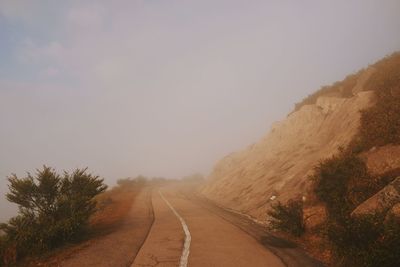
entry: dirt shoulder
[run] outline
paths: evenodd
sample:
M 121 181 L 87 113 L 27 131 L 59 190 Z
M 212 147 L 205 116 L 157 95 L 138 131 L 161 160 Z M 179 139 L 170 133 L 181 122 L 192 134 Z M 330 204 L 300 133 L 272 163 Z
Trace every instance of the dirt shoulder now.
M 80 250 L 61 262 L 59 265 L 65 267 L 88 266 L 95 266 L 99 267 L 104 266 L 116 267 L 121 266 L 129 266 L 132 262 L 146 239 L 152 225 L 154 218 L 151 200 L 151 188 L 147 187 L 136 196 L 132 206 L 128 215 L 119 227 L 110 233 L 97 239 L 88 246 Z
M 86 240 L 78 244 L 70 244 L 50 252 L 46 255 L 42 256 L 38 259 L 29 258 L 20 263 L 19 266 L 72 266 L 76 267 L 83 266 L 129 266 L 132 262 L 146 238 L 151 228 L 154 218 L 153 210 L 151 200 L 151 194 L 152 188 L 148 186 L 137 188 L 115 188 L 100 195 L 97 200 L 99 204 L 99 211 L 91 218 L 90 222 L 92 230 Z

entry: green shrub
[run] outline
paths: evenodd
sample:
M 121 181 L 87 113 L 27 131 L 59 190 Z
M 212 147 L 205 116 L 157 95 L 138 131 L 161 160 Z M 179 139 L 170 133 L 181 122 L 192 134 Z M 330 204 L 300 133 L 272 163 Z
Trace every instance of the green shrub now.
M 311 177 L 315 183 L 315 194 L 326 206 L 328 213 L 326 224 L 326 235 L 331 243 L 339 266 L 388 267 L 400 266 L 400 223 L 392 218 L 387 219 L 384 213 L 375 214 L 354 218 L 350 214 L 357 206 L 381 189 L 399 175 L 400 169 L 391 170 L 380 177 L 371 177 L 368 173 L 365 163 L 357 155 L 372 148 L 389 144 L 400 144 L 400 53 L 396 53 L 374 64 L 374 71 L 364 86 L 363 90 L 373 90 L 375 94 L 375 103 L 370 107 L 362 111 L 359 131 L 346 150 L 342 150 L 336 155 L 319 163 Z M 351 90 L 358 78 L 357 76 L 350 76 L 344 81 L 330 87 L 326 87 L 304 100 L 299 106 L 309 103 L 314 103 L 318 96 L 341 92 L 342 97 L 351 96 Z
M 341 150 L 338 154 L 320 163 L 315 170 L 315 174 L 311 177 L 315 182 L 315 193 L 320 200 L 324 202 L 328 212 L 326 224 L 326 235 L 332 246 L 334 256 L 338 266 L 361 267 L 383 267 L 400 266 L 400 257 L 398 253 L 400 250 L 400 230 L 399 223 L 392 220 L 385 220 L 385 213 L 373 214 L 360 217 L 351 217 L 351 212 L 360 204 L 386 185 L 386 181 L 390 181 L 398 172 L 398 170 L 393 171 L 386 174 L 379 179 L 375 179 L 369 175 L 365 163 L 351 150 Z
M 305 230 L 305 226 L 303 216 L 303 202 L 300 200 L 291 200 L 285 205 L 279 202 L 271 206 L 272 210 L 268 211 L 268 215 L 271 216 L 271 225 L 273 229 L 280 230 L 284 232 L 289 233 L 295 236 L 301 236 Z
M 27 254 L 39 253 L 61 245 L 66 242 L 71 241 L 78 240 L 86 230 L 90 215 L 94 213 L 96 204 L 93 198 L 98 194 L 106 190 L 107 187 L 103 184 L 103 180 L 98 177 L 87 173 L 85 168 L 83 171 L 78 169 L 70 174 L 66 172 L 61 176 L 57 174 L 54 170 L 48 167 L 44 166 L 42 170 L 38 170 L 35 177 L 28 173 L 28 176 L 24 178 L 18 178 L 15 174 L 8 178 L 9 183 L 9 192 L 6 196 L 9 201 L 18 204 L 19 208 L 19 212 L 18 216 L 11 218 L 7 224 L 2 224 L 1 228 L 6 234 L 7 242 L 15 244 L 19 256 L 23 256 Z
M 382 146 L 388 144 L 400 144 L 400 79 L 397 87 L 383 88 L 376 92 L 376 104 L 369 108 L 361 112 L 361 124 L 358 136 L 355 138 L 356 152 L 366 150 L 375 146 Z
M 345 216 L 360 203 L 374 194 L 377 190 L 377 185 L 374 180 L 369 175 L 365 163 L 358 157 L 354 154 L 341 149 L 340 153 L 319 163 L 315 169 L 314 175 L 311 177 L 315 183 L 315 192 L 318 198 L 326 204 L 329 216 L 334 217 L 337 219 Z
M 396 53 L 383 59 L 373 65 L 375 70 L 364 86 L 364 90 L 371 90 L 375 92 L 375 104 L 369 108 L 361 111 L 361 123 L 358 134 L 354 139 L 350 147 L 355 153 L 365 151 L 375 146 L 382 146 L 388 144 L 400 144 L 400 53 Z
M 389 89 L 395 87 L 399 84 L 400 78 L 400 51 L 388 56 L 377 62 L 373 66 L 375 71 L 368 80 L 365 86 L 365 90 L 369 90 L 378 91 Z
M 134 178 L 126 178 L 118 179 L 117 182 L 118 186 L 123 187 L 143 186 L 149 182 L 149 180 L 147 177 L 140 175 Z
M 394 220 L 385 220 L 385 216 L 382 212 L 378 214 L 368 215 L 354 218 L 348 217 L 342 224 L 334 221 L 329 221 L 327 228 L 327 235 L 333 246 L 334 255 L 339 265 L 349 267 L 389 267 L 400 266 L 400 235 L 400 228 L 399 223 Z
M 352 217 L 351 213 L 358 205 L 381 189 L 389 181 L 398 174 L 398 169 L 387 173 L 378 179 L 373 179 L 368 173 L 364 162 L 355 154 L 350 150 L 342 150 L 340 153 L 320 163 L 316 168 L 315 174 L 311 177 L 315 180 L 315 192 L 318 198 L 325 203 L 328 213 L 326 224 L 326 235 L 332 246 L 334 255 L 338 266 L 361 267 L 385 267 L 400 266 L 400 224 L 393 218 L 386 219 L 385 212 L 357 217 Z

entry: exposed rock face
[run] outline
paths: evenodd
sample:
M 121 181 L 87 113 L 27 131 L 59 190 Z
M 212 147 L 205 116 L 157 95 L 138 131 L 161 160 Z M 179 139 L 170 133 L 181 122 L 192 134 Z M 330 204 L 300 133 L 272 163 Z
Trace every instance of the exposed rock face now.
M 375 148 L 365 153 L 363 153 L 362 157 L 365 161 L 369 172 L 373 175 L 378 176 L 390 171 L 397 169 L 400 169 L 400 145 L 387 145 L 379 148 Z
M 400 177 L 398 177 L 388 185 L 381 190 L 370 198 L 365 201 L 361 204 L 352 212 L 352 216 L 357 216 L 367 214 L 373 214 L 376 212 L 382 212 L 387 211 L 393 208 L 396 204 L 400 203 Z
M 372 105 L 373 92 L 359 92 L 351 98 L 325 97 L 318 98 L 316 104 L 304 106 L 297 111 L 291 114 L 283 121 L 274 124 L 269 134 L 258 143 L 240 152 L 234 153 L 221 160 L 216 166 L 202 192 L 205 196 L 225 206 L 250 215 L 260 220 L 264 220 L 266 216 L 266 211 L 269 207 L 270 198 L 276 194 L 278 200 L 284 201 L 290 198 L 306 195 L 310 188 L 310 183 L 308 176 L 319 161 L 336 153 L 340 146 L 346 146 L 356 133 L 359 125 L 360 110 Z

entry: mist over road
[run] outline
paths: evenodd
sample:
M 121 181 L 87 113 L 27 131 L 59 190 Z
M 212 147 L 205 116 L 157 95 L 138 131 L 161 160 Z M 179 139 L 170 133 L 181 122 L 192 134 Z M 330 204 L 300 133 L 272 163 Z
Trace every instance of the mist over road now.
M 312 259 L 291 243 L 274 237 L 263 227 L 246 218 L 217 206 L 196 194 L 192 183 L 177 182 L 169 184 L 160 188 L 150 186 L 145 188 L 135 199 L 128 217 L 118 228 L 106 235 L 94 240 L 57 264 L 64 267 L 73 266 L 111 266 L 115 267 L 124 266 L 139 267 L 148 266 L 179 267 L 230 266 L 256 267 L 260 266 L 277 267 L 318 267 L 323 266 Z
M 180 185 L 172 185 L 161 189 L 162 195 L 158 194 L 158 190 L 154 190 L 152 197 L 155 219 L 153 226 L 146 241 L 136 257 L 132 267 L 147 266 L 183 266 L 181 259 L 185 254 L 184 242 L 185 236 L 181 223 L 177 216 L 181 217 L 187 226 L 191 236 L 190 251 L 187 266 L 250 266 L 254 267 L 261 266 L 279 267 L 284 266 L 320 266 L 293 247 L 287 248 L 276 248 L 282 251 L 275 254 L 253 236 L 242 229 L 235 221 L 225 217 L 217 207 L 210 208 L 195 197 L 192 190 Z

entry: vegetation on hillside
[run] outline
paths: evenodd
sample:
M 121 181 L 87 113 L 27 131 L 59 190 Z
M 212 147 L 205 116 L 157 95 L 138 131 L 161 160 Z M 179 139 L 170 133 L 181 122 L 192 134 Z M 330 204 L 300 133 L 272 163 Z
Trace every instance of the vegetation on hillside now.
M 353 210 L 358 205 L 378 191 L 379 189 L 378 183 L 368 173 L 365 163 L 353 153 L 349 153 L 349 151 L 341 150 L 339 154 L 325 160 L 318 165 L 315 169 L 314 175 L 312 177 L 315 183 L 315 192 L 317 197 L 326 204 L 326 207 L 329 214 L 337 219 L 343 218 Z
M 400 266 L 400 223 L 392 216 L 384 212 L 359 216 L 351 216 L 351 212 L 360 204 L 383 188 L 394 178 L 398 171 L 373 178 L 368 172 L 364 162 L 359 158 L 359 153 L 366 151 L 373 147 L 377 147 L 389 144 L 400 144 L 400 54 L 397 53 L 375 64 L 376 70 L 367 82 L 365 89 L 375 91 L 375 104 L 371 107 L 361 111 L 361 123 L 359 131 L 347 149 L 343 149 L 336 155 L 321 162 L 316 168 L 312 178 L 315 182 L 315 194 L 326 206 L 328 214 L 325 227 L 325 235 L 332 245 L 333 254 L 337 264 L 341 266 L 383 267 Z
M 94 199 L 100 193 L 105 191 L 107 187 L 99 177 L 88 173 L 86 169 L 78 169 L 71 173 L 64 172 L 61 176 L 52 169 L 45 166 L 34 175 L 28 173 L 27 177 L 21 178 L 14 175 L 8 178 L 9 184 L 9 192 L 6 196 L 8 200 L 20 206 L 18 216 L 11 218 L 8 223 L 1 224 L 0 228 L 5 234 L 2 238 L 0 245 L 1 249 L 0 254 L 3 258 L 0 263 L 9 263 L 25 256 L 44 252 L 59 246 L 67 242 L 73 242 L 81 239 L 87 231 L 89 219 L 96 209 L 96 203 Z
M 353 149 L 357 152 L 365 151 L 375 146 L 381 146 L 387 144 L 400 144 L 400 54 L 396 54 L 391 57 L 386 58 L 376 64 L 376 70 L 367 83 L 365 88 L 375 90 L 376 100 L 376 104 L 369 108 L 361 112 L 361 125 L 358 136 L 357 135 L 353 142 Z
M 361 71 L 356 74 L 348 75 L 343 81 L 337 82 L 332 85 L 328 86 L 324 86 L 319 90 L 311 94 L 295 105 L 294 111 L 298 111 L 302 107 L 305 105 L 315 104 L 318 98 L 322 96 L 333 96 L 346 98 L 353 97 L 352 90 L 356 84 L 358 78 L 361 72 Z
M 278 230 L 289 233 L 295 236 L 301 236 L 305 230 L 305 226 L 303 216 L 303 202 L 300 200 L 290 200 L 287 204 L 283 204 L 279 202 L 271 206 L 271 210 L 268 211 L 268 215 L 271 217 L 271 221 L 270 221 L 272 229 Z
M 328 216 L 325 225 L 325 235 L 332 245 L 333 254 L 337 263 L 341 266 L 363 267 L 392 266 L 400 266 L 400 256 L 397 251 L 400 251 L 400 230 L 399 223 L 392 218 L 388 219 L 385 212 L 354 217 L 350 214 L 357 206 L 381 189 L 384 185 L 380 183 L 378 179 L 371 177 L 366 170 L 365 163 L 351 151 L 343 152 L 320 163 L 317 167 L 313 178 L 315 181 L 315 192 L 319 199 L 326 204 Z
M 388 56 L 372 65 L 375 70 L 362 89 L 364 91 L 370 90 L 379 92 L 386 88 L 393 88 L 399 81 L 400 77 L 399 69 L 400 71 L 400 52 L 396 52 L 389 56 Z M 333 96 L 345 98 L 354 96 L 352 90 L 356 84 L 358 79 L 364 70 L 361 70 L 356 73 L 348 76 L 343 80 L 335 83 L 329 86 L 325 86 L 311 94 L 295 105 L 294 111 L 298 110 L 305 105 L 315 104 L 319 96 Z

